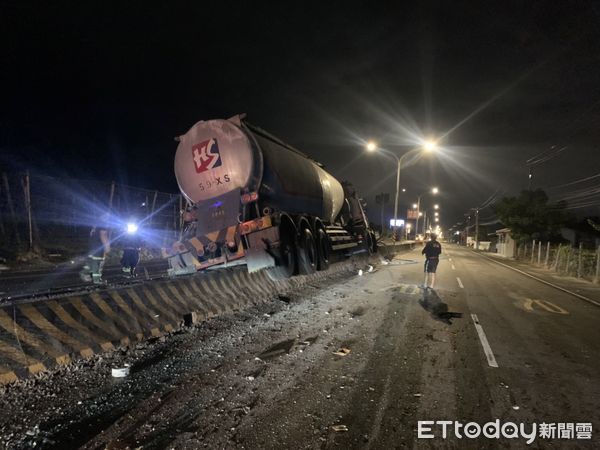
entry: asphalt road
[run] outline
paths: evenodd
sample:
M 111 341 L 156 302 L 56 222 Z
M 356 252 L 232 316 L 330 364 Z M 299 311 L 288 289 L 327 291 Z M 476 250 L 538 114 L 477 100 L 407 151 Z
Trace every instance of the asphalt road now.
M 370 273 L 338 277 L 245 312 L 210 321 L 201 326 L 100 360 L 89 361 L 75 370 L 64 371 L 31 384 L 14 386 L 0 393 L 0 407 L 7 421 L 0 429 L 0 441 L 10 447 L 46 447 L 83 446 L 87 448 L 374 448 L 598 448 L 600 444 L 600 309 L 497 264 L 464 248 L 446 246 L 433 293 L 416 287 L 422 283 L 422 259 L 417 249 Z M 525 437 L 475 438 L 457 437 L 452 423 L 444 440 L 441 425 L 420 428 L 423 434 L 434 434 L 434 438 L 419 438 L 419 421 L 487 422 L 524 424 L 528 434 L 537 423 L 537 437 L 527 446 Z M 134 364 L 130 378 L 118 383 L 110 377 L 110 368 L 126 362 Z M 541 423 L 554 424 L 554 439 L 541 438 Z M 586 431 L 588 422 L 592 428 L 590 440 L 583 440 Z

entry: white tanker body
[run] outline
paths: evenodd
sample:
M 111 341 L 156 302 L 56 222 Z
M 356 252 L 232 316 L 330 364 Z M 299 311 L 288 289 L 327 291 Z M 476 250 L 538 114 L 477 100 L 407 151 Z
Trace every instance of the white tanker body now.
M 332 251 L 376 250 L 375 240 L 359 201 L 350 186 L 344 187 L 317 162 L 264 131 L 245 122 L 241 116 L 226 120 L 200 121 L 179 139 L 179 144 L 175 157 L 175 172 L 181 192 L 194 207 L 190 209 L 191 221 L 184 240 L 176 244 L 169 258 L 174 273 L 200 269 L 245 258 L 249 271 L 272 267 L 271 273 L 279 277 L 325 269 Z

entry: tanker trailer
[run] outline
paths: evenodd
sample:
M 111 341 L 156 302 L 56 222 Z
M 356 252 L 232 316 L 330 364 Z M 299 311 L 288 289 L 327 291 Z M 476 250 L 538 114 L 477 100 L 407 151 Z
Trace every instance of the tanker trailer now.
M 208 268 L 212 266 L 245 262 L 250 273 L 267 267 L 272 277 L 279 278 L 300 274 L 308 274 L 328 267 L 332 252 L 356 253 L 362 251 L 376 252 L 376 241 L 361 204 L 351 185 L 341 183 L 323 169 L 322 165 L 301 152 L 263 130 L 248 123 L 243 116 L 235 116 L 227 120 L 200 121 L 178 139 L 179 143 L 175 157 L 175 172 L 179 188 L 190 206 L 186 213 L 188 226 L 181 240 L 174 245 L 168 255 L 172 274 L 185 273 Z

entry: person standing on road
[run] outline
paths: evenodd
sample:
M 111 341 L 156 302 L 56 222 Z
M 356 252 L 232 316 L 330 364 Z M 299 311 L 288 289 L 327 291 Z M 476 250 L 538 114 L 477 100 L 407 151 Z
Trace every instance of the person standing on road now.
M 110 242 L 106 215 L 103 215 L 99 224 L 95 226 L 90 230 L 89 241 L 89 250 L 87 262 L 80 274 L 83 281 L 90 282 L 97 284 L 102 283 L 102 272 L 106 256 L 110 251 Z
M 439 262 L 439 256 L 442 252 L 442 246 L 437 240 L 437 235 L 433 233 L 430 236 L 430 241 L 427 242 L 422 251 L 426 258 L 424 266 L 425 278 L 423 286 L 424 289 L 434 289 L 435 277 L 437 266 Z M 430 275 L 431 281 L 428 286 L 428 279 Z

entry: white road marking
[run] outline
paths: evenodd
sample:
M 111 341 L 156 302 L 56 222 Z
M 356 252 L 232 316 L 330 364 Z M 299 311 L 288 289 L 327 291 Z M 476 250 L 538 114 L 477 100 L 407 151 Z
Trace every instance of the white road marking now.
M 451 268 L 452 266 L 452 270 L 455 270 L 455 267 L 452 263 Z
M 460 278 L 458 277 L 456 277 L 458 284 L 460 288 L 464 288 L 464 286 Z
M 600 302 L 598 302 L 589 298 L 559 286 L 539 278 L 531 274 L 495 260 L 493 258 L 476 253 L 480 257 L 487 259 L 494 263 L 498 264 L 516 272 L 545 284 L 554 288 L 576 297 L 587 302 L 595 305 L 600 307 Z
M 483 329 L 479 322 L 476 314 L 471 314 L 471 316 L 478 334 L 481 343 L 489 365 L 491 367 L 499 367 L 496 360 Z

